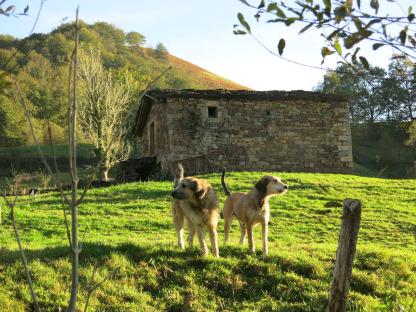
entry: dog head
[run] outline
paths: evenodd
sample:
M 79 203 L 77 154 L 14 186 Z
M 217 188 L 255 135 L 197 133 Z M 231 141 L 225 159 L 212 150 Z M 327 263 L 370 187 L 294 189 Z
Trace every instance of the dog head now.
M 276 195 L 281 195 L 287 192 L 288 186 L 282 182 L 280 178 L 279 177 L 271 176 L 263 176 L 255 185 L 255 187 L 259 193 L 260 197 L 259 206 L 263 206 L 265 196 L 266 197 L 268 197 Z
M 195 205 L 199 205 L 206 197 L 212 188 L 208 181 L 192 177 L 189 177 L 182 179 L 175 189 L 172 191 L 171 196 L 176 199 L 183 200 L 187 200 Z

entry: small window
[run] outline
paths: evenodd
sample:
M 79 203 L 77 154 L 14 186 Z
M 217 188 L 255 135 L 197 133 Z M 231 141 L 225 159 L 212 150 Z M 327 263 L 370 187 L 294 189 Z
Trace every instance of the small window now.
M 208 117 L 211 118 L 218 118 L 218 114 L 217 107 L 213 106 L 209 106 L 208 109 Z

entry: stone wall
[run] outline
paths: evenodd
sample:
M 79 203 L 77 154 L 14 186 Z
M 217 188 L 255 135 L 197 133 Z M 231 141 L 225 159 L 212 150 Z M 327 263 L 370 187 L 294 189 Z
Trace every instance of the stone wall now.
M 352 172 L 352 149 L 347 102 L 337 102 L 302 100 L 261 100 L 186 98 L 166 98 L 166 103 L 154 103 L 146 125 L 142 142 L 145 147 L 148 136 L 147 129 L 152 119 L 159 115 L 157 142 L 158 160 L 169 162 L 196 157 L 204 157 L 210 162 L 210 166 L 218 171 L 224 165 L 230 170 L 298 171 L 315 172 Z M 217 117 L 208 117 L 208 107 L 217 107 Z M 143 156 L 153 156 L 146 153 L 146 148 L 142 148 Z

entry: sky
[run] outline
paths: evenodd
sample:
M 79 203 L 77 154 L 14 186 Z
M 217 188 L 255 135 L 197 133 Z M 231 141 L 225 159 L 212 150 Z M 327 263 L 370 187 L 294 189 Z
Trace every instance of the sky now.
M 255 12 L 237 0 L 121 0 L 116 1 L 100 0 L 45 0 L 35 32 L 49 32 L 63 23 L 74 19 L 76 7 L 79 5 L 80 18 L 88 23 L 103 21 L 113 24 L 126 32 L 137 31 L 146 37 L 148 45 L 155 46 L 160 41 L 167 47 L 170 53 L 223 77 L 255 90 L 312 90 L 322 79 L 324 71 L 305 67 L 290 63 L 271 54 L 250 36 L 237 36 L 232 33 L 234 24 L 238 23 L 237 13 L 242 12 L 250 22 L 255 36 L 273 51 L 277 52 L 277 43 L 281 37 L 286 40 L 285 57 L 298 62 L 315 66 L 320 66 L 322 58 L 320 53 L 323 42 L 320 31 L 310 31 L 298 36 L 299 29 L 271 23 L 256 23 L 252 17 Z M 3 7 L 9 3 L 16 5 L 18 11 L 22 11 L 27 3 L 30 8 L 28 17 L 10 18 L 0 17 L 0 33 L 22 38 L 27 36 L 32 28 L 41 0 L 6 0 Z M 374 53 L 368 47 L 369 60 L 372 65 L 387 66 L 391 51 L 380 49 Z M 402 15 L 413 0 L 399 0 L 401 5 L 381 0 L 381 10 Z M 337 59 L 331 57 L 324 65 L 333 69 L 336 65 Z M 258 4 L 259 0 L 253 0 L 252 4 Z

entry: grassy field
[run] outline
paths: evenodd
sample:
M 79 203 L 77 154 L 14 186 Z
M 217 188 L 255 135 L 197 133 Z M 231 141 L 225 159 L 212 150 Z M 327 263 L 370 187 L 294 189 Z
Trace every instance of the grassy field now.
M 192 292 L 192 311 L 325 311 L 340 227 L 341 207 L 325 207 L 327 202 L 341 200 L 346 197 L 362 199 L 363 205 L 362 219 L 347 311 L 408 311 L 416 309 L 414 298 L 416 294 L 416 180 L 391 180 L 344 175 L 286 173 L 280 175 L 290 186 L 288 194 L 271 200 L 270 257 L 264 261 L 260 252 L 253 256 L 248 255 L 248 246 L 238 246 L 238 225 L 234 219 L 230 245 L 222 244 L 223 224 L 221 220 L 219 230 L 221 259 L 201 258 L 196 248 L 183 252 L 178 250 L 170 215 L 170 182 L 133 183 L 102 189 L 91 190 L 86 202 L 79 208 L 81 232 L 86 231 L 86 238 L 81 258 L 81 273 L 80 309 L 85 301 L 87 281 L 95 265 L 98 269 L 98 278 L 108 278 L 91 298 L 90 311 L 181 311 L 182 294 L 184 290 Z M 28 257 L 40 303 L 44 311 L 55 311 L 65 307 L 69 294 L 70 267 L 62 213 L 57 194 L 19 198 L 16 215 Z M 3 204 L 3 223 L 0 227 L 0 311 L 29 311 L 30 299 L 10 222 L 7 218 L 8 210 Z M 247 191 L 263 173 L 230 173 L 227 181 L 233 191 Z M 225 197 L 220 191 L 219 174 L 204 176 L 213 183 L 222 203 Z M 261 249 L 259 227 L 255 232 L 257 250 Z

